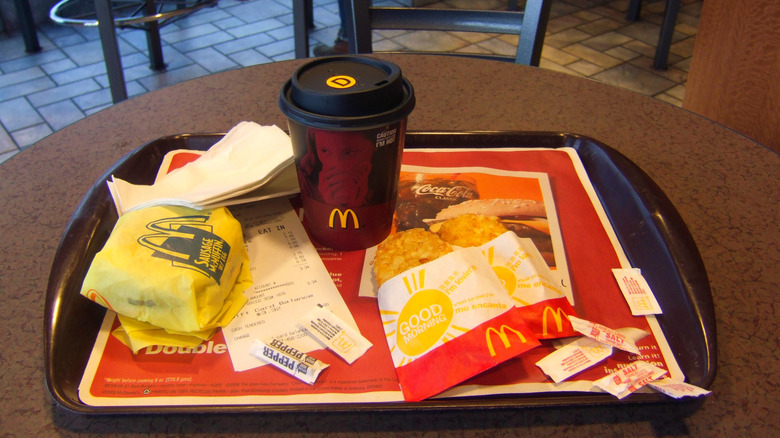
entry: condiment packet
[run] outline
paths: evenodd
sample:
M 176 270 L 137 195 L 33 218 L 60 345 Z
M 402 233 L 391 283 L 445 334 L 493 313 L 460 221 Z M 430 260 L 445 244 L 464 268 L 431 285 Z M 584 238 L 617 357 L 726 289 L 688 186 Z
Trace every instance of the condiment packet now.
M 351 364 L 360 357 L 372 346 L 371 342 L 362 336 L 358 330 L 347 324 L 326 307 L 320 304 L 304 316 L 299 323 L 306 331 L 310 335 L 316 339 L 324 346 L 338 355 L 348 363 Z
M 617 331 L 605 326 L 569 315 L 569 319 L 574 329 L 586 336 L 602 343 L 635 354 L 641 354 L 635 343 L 635 340 Z
M 518 237 L 514 232 L 508 231 L 480 248 L 517 307 L 519 307 L 529 327 L 538 339 L 553 339 L 573 336 L 577 334 L 572 327 L 567 317 L 577 314 L 566 297 L 569 287 L 555 280 L 554 275 L 531 239 Z
M 176 205 L 197 208 L 211 207 L 220 202 L 255 190 L 269 182 L 282 173 L 294 175 L 292 145 L 286 133 L 276 126 L 261 126 L 252 122 L 242 122 L 229 131 L 225 137 L 214 145 L 198 159 L 160 178 L 152 185 L 135 185 L 115 177 L 107 183 L 120 216 L 128 211 L 158 205 Z M 292 191 L 298 191 L 297 183 Z
M 594 385 L 619 398 L 622 399 L 651 382 L 660 378 L 669 372 L 647 362 L 641 361 L 636 361 L 594 382 Z
M 416 401 L 430 397 L 496 365 L 540 345 L 482 254 L 479 248 L 463 248 L 405 272 L 385 282 L 379 289 L 378 302 L 388 344 L 405 400 Z
M 559 383 L 576 374 L 595 365 L 608 357 L 612 354 L 612 347 L 586 337 L 583 337 L 567 344 L 537 362 L 536 365 L 556 383 Z
M 697 397 L 710 394 L 712 392 L 690 384 L 669 378 L 664 378 L 648 383 L 652 388 L 669 396 L 677 399 L 688 396 Z
M 612 269 L 613 273 L 622 292 L 631 310 L 632 314 L 636 316 L 656 314 L 661 314 L 662 310 L 648 284 L 642 275 L 639 269 L 631 268 L 633 269 Z
M 304 353 L 286 343 L 276 339 L 266 342 L 255 339 L 250 349 L 250 354 L 255 357 L 289 374 L 310 385 L 314 384 L 320 373 L 330 365 L 324 363 L 315 358 Z

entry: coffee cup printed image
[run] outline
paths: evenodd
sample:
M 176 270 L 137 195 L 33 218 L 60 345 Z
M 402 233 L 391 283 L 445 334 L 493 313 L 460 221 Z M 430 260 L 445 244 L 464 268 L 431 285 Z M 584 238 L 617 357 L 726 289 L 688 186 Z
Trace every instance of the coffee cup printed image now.
M 369 197 L 369 176 L 373 168 L 372 161 L 375 147 L 372 140 L 357 132 L 339 132 L 309 129 L 307 133 L 307 153 L 300 159 L 301 179 L 301 187 L 305 184 L 307 195 L 320 199 L 325 203 L 352 206 L 365 205 Z

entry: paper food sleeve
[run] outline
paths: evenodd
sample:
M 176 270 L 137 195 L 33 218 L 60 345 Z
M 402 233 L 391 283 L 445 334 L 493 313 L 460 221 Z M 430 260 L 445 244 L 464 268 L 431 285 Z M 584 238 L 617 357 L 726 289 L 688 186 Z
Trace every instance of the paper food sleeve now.
M 498 364 L 540 345 L 483 255 L 478 248 L 463 248 L 397 276 L 383 284 L 378 293 L 378 303 L 389 347 L 405 400 L 418 401 L 435 395 Z
M 240 224 L 226 208 L 207 210 L 196 210 L 183 207 L 159 206 L 130 212 L 120 217 L 103 249 L 97 253 L 88 271 L 82 286 L 81 294 L 123 316 L 125 334 L 138 342 L 163 345 L 179 345 L 181 335 L 200 337 L 225 325 L 236 315 L 246 302 L 243 292 L 252 283 L 248 268 L 248 258 Z M 130 319 L 154 326 L 137 325 L 127 326 Z M 165 334 L 175 335 L 171 341 Z
M 567 287 L 557 280 L 531 239 L 519 237 L 510 231 L 480 247 L 494 271 L 501 281 L 515 305 L 520 308 L 525 321 L 538 339 L 554 339 L 580 335 L 573 328 L 567 316 L 577 316 L 576 312 L 567 299 L 564 289 Z

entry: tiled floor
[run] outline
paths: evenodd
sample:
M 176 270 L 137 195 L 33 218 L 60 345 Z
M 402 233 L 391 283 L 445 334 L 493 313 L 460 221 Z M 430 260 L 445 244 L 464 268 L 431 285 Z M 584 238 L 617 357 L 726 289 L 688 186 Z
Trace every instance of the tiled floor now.
M 633 90 L 679 106 L 682 101 L 702 0 L 683 0 L 674 35 L 667 71 L 658 71 L 651 67 L 665 4 L 664 0 L 644 0 L 640 20 L 632 23 L 625 18 L 628 0 L 553 0 L 540 67 L 590 78 Z M 25 53 L 21 35 L 0 36 L 0 163 L 44 137 L 86 116 L 112 105 L 97 29 L 50 24 L 39 25 L 38 34 L 43 50 L 34 54 Z M 159 73 L 150 69 L 144 31 L 131 29 L 119 30 L 118 35 L 128 93 L 131 97 L 185 80 L 229 69 L 294 58 L 291 2 L 283 0 L 220 0 L 218 6 L 201 10 L 162 29 L 163 49 L 167 70 Z M 516 37 L 479 34 L 393 31 L 375 34 L 374 50 L 430 49 L 440 51 L 464 51 L 513 53 Z M 314 0 L 316 30 L 311 34 L 312 44 L 333 42 L 339 22 L 336 0 Z M 428 6 L 506 9 L 506 0 L 442 0 Z M 410 4 L 408 0 L 384 0 L 383 3 Z

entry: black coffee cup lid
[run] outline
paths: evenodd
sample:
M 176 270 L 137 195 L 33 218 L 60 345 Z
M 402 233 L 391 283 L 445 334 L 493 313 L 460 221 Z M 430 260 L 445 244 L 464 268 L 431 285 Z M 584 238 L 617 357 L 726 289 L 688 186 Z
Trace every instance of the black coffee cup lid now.
M 290 118 L 304 124 L 329 128 L 367 126 L 387 123 L 402 119 L 410 113 L 415 104 L 413 88 L 403 76 L 399 67 L 393 63 L 378 59 L 356 56 L 338 56 L 326 58 L 320 58 L 304 65 L 295 71 L 292 77 L 282 88 L 279 103 L 281 109 Z

